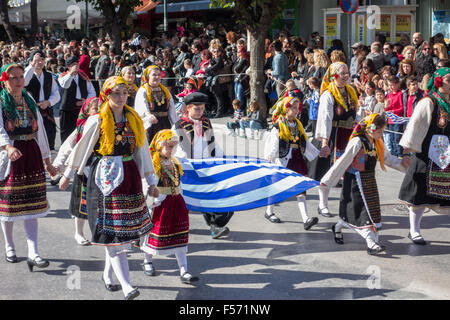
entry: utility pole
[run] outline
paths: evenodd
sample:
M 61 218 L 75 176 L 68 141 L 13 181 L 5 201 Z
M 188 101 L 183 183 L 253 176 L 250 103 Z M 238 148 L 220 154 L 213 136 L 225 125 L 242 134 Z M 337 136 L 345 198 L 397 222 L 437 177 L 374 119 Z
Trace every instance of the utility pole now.
M 86 15 L 85 20 L 86 18 L 85 23 L 85 30 L 86 38 L 89 38 L 89 30 L 88 9 L 88 0 L 85 0 L 85 17 Z
M 164 31 L 168 31 L 167 13 L 167 0 L 164 0 Z

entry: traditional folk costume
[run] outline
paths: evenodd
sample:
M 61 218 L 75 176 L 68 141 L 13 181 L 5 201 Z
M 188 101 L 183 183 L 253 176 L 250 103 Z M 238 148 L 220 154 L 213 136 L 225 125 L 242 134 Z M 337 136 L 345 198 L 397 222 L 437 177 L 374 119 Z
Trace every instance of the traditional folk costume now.
M 161 84 L 156 88 L 149 87 L 148 79 L 149 75 L 153 69 L 159 69 L 159 67 L 152 65 L 145 69 L 144 73 L 141 80 L 141 86 L 136 94 L 135 109 L 143 121 L 147 134 L 148 143 L 150 144 L 157 132 L 164 129 L 170 129 L 179 119 L 176 113 L 176 110 L 173 98 L 167 88 Z M 152 124 L 150 120 L 151 115 L 155 116 L 158 121 L 156 124 Z
M 86 75 L 80 70 L 77 75 L 73 76 L 68 72 L 63 73 L 59 76 L 58 81 L 62 88 L 61 95 L 60 122 L 60 127 L 61 143 L 63 143 L 76 127 L 77 120 L 81 107 L 76 105 L 81 100 L 96 96 L 96 92 L 94 87 L 89 79 L 89 76 Z M 66 62 L 66 67 L 78 62 L 77 57 L 70 57 Z
M 68 162 L 68 167 L 64 175 L 70 178 L 76 170 L 78 175 L 82 175 L 90 156 L 94 156 L 87 181 L 87 208 L 88 218 L 92 234 L 92 244 L 106 246 L 106 263 L 103 278 L 107 286 L 111 286 L 112 267 L 121 284 L 126 298 L 135 297 L 137 290 L 130 286 L 128 264 L 125 250 L 130 249 L 131 243 L 146 235 L 152 228 L 151 218 L 145 202 L 142 185 L 141 178 L 145 178 L 149 186 L 155 185 L 154 171 L 142 122 L 137 113 L 131 108 L 125 105 L 123 109 L 123 117 L 122 121 L 114 119 L 108 96 L 116 85 L 128 85 L 122 77 L 114 76 L 105 81 L 101 95 L 104 102 L 100 108 L 99 114 L 89 117 L 85 124 L 82 136 L 71 153 Z
M 213 128 L 209 119 L 203 116 L 200 120 L 190 119 L 187 110 L 183 117 L 171 128 L 179 137 L 180 144 L 176 154 L 176 158 L 201 159 L 212 158 L 216 157 L 219 158 L 223 157 L 223 151 L 215 142 L 215 138 Z M 225 212 L 223 213 L 204 213 L 205 220 L 211 231 L 211 236 L 215 239 L 228 234 L 229 230 L 226 225 L 233 215 L 233 212 Z M 193 104 L 206 104 L 208 96 L 199 92 L 195 92 L 185 98 L 186 106 Z
M 37 246 L 38 218 L 45 217 L 49 211 L 49 205 L 46 195 L 46 179 L 43 160 L 50 158 L 50 151 L 42 117 L 34 100 L 26 91 L 22 89 L 22 105 L 17 105 L 13 97 L 4 87 L 0 93 L 1 106 L 0 119 L 0 178 L 0 219 L 5 239 L 6 260 L 13 263 L 17 261 L 13 236 L 13 223 L 18 220 L 24 220 L 24 223 L 28 246 L 28 266 L 31 272 L 34 266 L 47 267 L 50 262 L 40 259 Z M 17 161 L 11 161 L 8 156 L 8 152 L 4 149 L 9 143 L 21 152 L 22 156 Z M 1 81 L 6 81 L 8 77 L 7 72 L 12 68 L 21 66 L 11 64 L 3 67 Z
M 88 219 L 87 212 L 87 200 L 86 196 L 87 178 L 89 175 L 90 165 L 93 159 L 92 155 L 88 160 L 82 175 L 75 175 L 73 183 L 69 210 L 71 214 L 75 219 L 75 239 L 79 245 L 88 245 L 89 241 L 84 236 L 83 229 L 85 221 Z M 89 115 L 91 103 L 97 103 L 98 98 L 93 97 L 86 100 L 80 111 L 80 112 L 77 122 L 77 127 L 61 146 L 55 159 L 53 165 L 62 171 L 65 166 L 66 161 L 76 144 L 81 139 L 84 127 Z
M 415 244 L 426 244 L 420 232 L 420 224 L 426 206 L 438 213 L 450 214 L 450 102 L 446 101 L 439 89 L 442 85 L 442 79 L 450 73 L 450 68 L 441 68 L 435 72 L 428 85 L 429 92 L 426 97 L 419 101 L 400 142 L 401 147 L 413 150 L 412 162 L 406 174 L 400 190 L 399 199 L 409 206 L 410 222 L 410 231 L 409 236 Z
M 328 139 L 328 145 L 331 151 L 330 156 L 326 158 L 320 157 L 310 163 L 309 173 L 311 178 L 319 181 L 329 169 L 334 161 L 343 153 L 347 145 L 356 120 L 356 113 L 358 106 L 358 99 L 355 89 L 349 85 L 345 85 L 345 93 L 342 94 L 336 84 L 334 78 L 338 77 L 339 70 L 347 65 L 341 62 L 336 62 L 329 67 L 324 77 L 320 90 L 321 94 L 316 127 L 315 140 L 313 144 L 320 149 L 322 139 Z M 330 188 L 319 186 L 319 203 L 318 212 L 326 217 L 330 217 L 328 206 L 328 196 Z
M 45 109 L 38 108 L 41 114 L 48 139 L 49 145 L 51 151 L 55 150 L 54 146 L 56 137 L 56 122 L 54 116 L 53 106 L 59 102 L 61 98 L 59 92 L 58 84 L 49 71 L 42 70 L 41 74 L 36 73 L 35 69 L 30 65 L 25 70 L 24 74 L 25 82 L 25 88 L 31 95 L 36 102 L 48 101 L 51 105 Z M 32 61 L 35 54 L 40 54 L 44 59 L 45 55 L 42 51 L 35 51 L 30 57 L 30 61 Z
M 287 109 L 292 107 L 293 103 L 299 99 L 298 97 L 292 97 L 290 96 L 283 99 L 281 104 L 279 104 L 273 115 L 272 120 L 274 125 L 269 138 L 266 142 L 265 151 L 265 158 L 269 158 L 268 159 L 302 175 L 307 176 L 308 174 L 306 150 L 314 147 L 308 142 L 308 138 L 305 132 L 302 124 L 297 118 L 291 122 L 287 120 L 286 115 Z M 314 225 L 318 223 L 318 217 L 309 218 L 307 214 L 306 197 L 306 192 L 297 196 L 298 205 L 304 225 L 304 229 L 308 230 Z M 282 222 L 273 212 L 273 205 L 268 205 L 265 216 L 270 221 L 276 223 Z
M 327 173 L 322 177 L 321 183 L 331 187 L 336 185 L 343 174 L 344 177 L 339 208 L 339 219 L 338 223 L 334 225 L 332 229 L 335 236 L 335 241 L 339 244 L 344 244 L 341 234 L 342 227 L 351 229 L 358 233 L 366 240 L 369 254 L 375 254 L 384 250 L 379 244 L 378 234 L 376 224 L 381 222 L 380 200 L 375 177 L 375 169 L 378 159 L 383 170 L 385 170 L 384 164 L 400 171 L 407 171 L 401 164 L 401 160 L 391 155 L 388 151 L 384 149 L 384 142 L 380 139 L 375 141 L 371 144 L 366 135 L 367 132 L 373 132 L 377 129 L 373 121 L 380 114 L 373 114 L 363 119 L 355 128 L 343 155 L 338 159 Z
M 190 283 L 199 279 L 187 273 L 187 257 L 186 257 L 189 232 L 189 220 L 187 208 L 181 192 L 180 178 L 183 173 L 179 161 L 174 157 L 168 160 L 162 160 L 159 154 L 165 143 L 179 140 L 173 131 L 166 129 L 157 133 L 152 142 L 150 149 L 156 174 L 160 178 L 157 185 L 161 195 L 156 199 L 152 215 L 153 229 L 145 237 L 141 243 L 141 248 L 145 253 L 145 258 L 143 266 L 145 274 L 151 276 L 155 275 L 155 270 L 152 263 L 152 255 L 168 255 L 175 254 L 180 270 L 181 281 L 185 283 Z

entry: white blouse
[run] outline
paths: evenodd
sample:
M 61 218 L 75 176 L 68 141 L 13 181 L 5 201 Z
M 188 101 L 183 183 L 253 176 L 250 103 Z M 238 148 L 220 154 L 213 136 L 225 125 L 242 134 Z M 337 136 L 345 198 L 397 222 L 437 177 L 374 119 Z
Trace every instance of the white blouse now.
M 356 156 L 363 146 L 361 140 L 358 138 L 352 138 L 349 142 L 345 150 L 344 154 L 340 157 L 323 177 L 320 182 L 328 186 L 333 187 L 338 183 L 340 179 L 344 174 L 346 170 L 350 167 Z M 406 172 L 406 168 L 401 165 L 402 160 L 394 156 L 385 148 L 384 163 L 388 166 L 402 172 Z
M 144 127 L 146 130 L 152 126 L 152 124 L 150 121 L 150 117 L 151 113 L 149 104 L 147 100 L 147 93 L 145 87 L 140 87 L 136 94 L 135 100 L 135 104 L 134 108 L 144 122 Z M 179 119 L 178 115 L 177 115 L 175 106 L 173 98 L 171 96 L 169 103 L 168 115 L 170 120 L 171 124 L 175 124 Z M 161 93 L 164 94 L 164 92 Z
M 71 180 L 76 170 L 78 175 L 82 175 L 87 162 L 92 153 L 100 135 L 100 126 L 99 115 L 94 115 L 89 117 L 85 124 L 83 131 L 83 135 L 71 152 L 67 162 L 67 168 L 65 171 L 64 176 Z M 140 147 L 136 146 L 133 154 L 133 158 L 136 164 L 142 178 L 146 179 L 148 185 L 156 185 L 156 180 L 152 160 L 147 139 L 144 139 L 144 146 Z
M 421 99 L 417 105 L 411 117 L 407 126 L 399 143 L 403 148 L 408 148 L 418 153 L 422 152 L 422 144 L 427 134 L 432 120 L 434 109 L 434 105 L 430 99 Z

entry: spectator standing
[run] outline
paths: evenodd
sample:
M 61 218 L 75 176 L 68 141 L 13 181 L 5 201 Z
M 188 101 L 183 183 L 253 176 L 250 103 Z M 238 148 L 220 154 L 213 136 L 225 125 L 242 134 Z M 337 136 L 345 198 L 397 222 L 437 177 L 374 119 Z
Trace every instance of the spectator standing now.
M 285 82 L 289 79 L 290 75 L 288 65 L 288 59 L 282 50 L 282 45 L 281 41 L 276 40 L 274 44 L 275 54 L 273 58 L 272 65 L 272 74 L 271 72 L 272 79 L 276 81 L 276 90 L 279 98 L 281 96 L 283 89 L 284 91 L 284 86 Z
M 422 80 L 424 75 L 427 74 L 432 74 L 434 73 L 436 69 L 433 60 L 432 52 L 432 48 L 429 42 L 425 41 L 421 45 L 420 49 L 421 47 L 422 54 L 416 56 L 415 65 L 416 67 L 417 77 L 420 82 Z
M 389 77 L 389 84 L 391 92 L 387 95 L 385 111 L 390 112 L 400 117 L 404 117 L 403 94 L 400 88 L 400 80 L 394 76 Z M 387 149 L 394 155 L 398 157 L 402 156 L 402 149 L 399 144 L 403 130 L 403 124 L 394 124 L 392 120 L 388 118 L 388 124 L 387 128 L 389 131 L 384 134 Z

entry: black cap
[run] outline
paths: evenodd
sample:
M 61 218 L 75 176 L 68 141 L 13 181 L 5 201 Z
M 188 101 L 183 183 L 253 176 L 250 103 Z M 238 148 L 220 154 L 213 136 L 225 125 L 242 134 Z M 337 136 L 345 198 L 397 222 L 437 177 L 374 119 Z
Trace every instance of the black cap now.
M 41 50 L 35 50 L 35 51 L 31 53 L 30 58 L 29 62 L 30 61 L 33 61 L 34 56 L 37 54 L 38 54 L 43 58 L 45 58 L 45 55 L 43 51 Z
M 65 63 L 66 63 L 66 67 L 70 67 L 70 65 L 72 65 L 74 63 L 78 63 L 78 58 L 76 56 L 72 56 L 68 58 Z
M 184 98 L 184 102 L 186 105 L 193 104 L 206 104 L 208 101 L 208 95 L 204 94 L 200 92 L 195 92 L 188 95 Z

